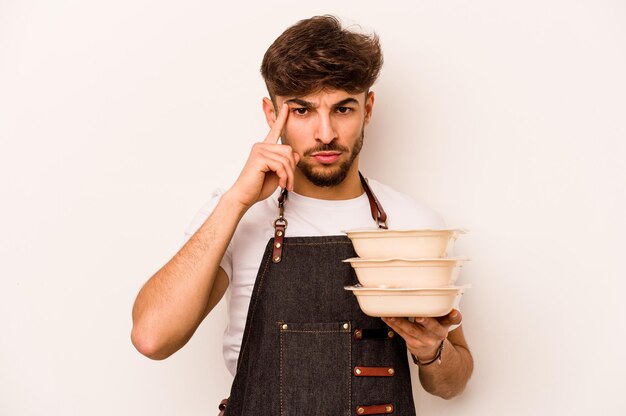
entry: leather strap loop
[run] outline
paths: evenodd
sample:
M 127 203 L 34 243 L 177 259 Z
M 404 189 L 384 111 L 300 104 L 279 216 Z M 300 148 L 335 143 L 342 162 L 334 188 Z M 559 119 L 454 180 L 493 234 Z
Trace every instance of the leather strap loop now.
M 391 377 L 395 375 L 395 369 L 392 367 L 372 367 L 356 366 L 353 372 L 355 376 L 360 377 Z
M 356 415 L 365 415 L 386 414 L 390 414 L 394 412 L 394 404 L 379 404 L 381 405 L 357 406 L 356 409 Z
M 279 216 L 274 222 L 275 233 L 274 238 L 274 243 L 272 256 L 272 260 L 274 263 L 278 263 L 282 260 L 283 241 L 288 223 L 284 216 L 284 204 L 287 199 L 288 195 L 286 188 L 282 190 L 280 195 L 278 199 L 279 211 Z
M 277 219 L 274 224 L 275 228 L 274 243 L 273 247 L 272 260 L 274 263 L 278 263 L 281 261 L 282 257 L 283 242 L 285 231 L 287 224 L 286 220 L 283 219 L 283 222 L 280 222 L 280 219 Z

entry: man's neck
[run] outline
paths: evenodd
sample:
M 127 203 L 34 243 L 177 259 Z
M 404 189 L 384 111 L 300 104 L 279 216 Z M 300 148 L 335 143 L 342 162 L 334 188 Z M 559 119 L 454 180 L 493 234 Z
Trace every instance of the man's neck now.
M 363 194 L 364 190 L 358 172 L 358 166 L 355 162 L 351 168 L 346 177 L 340 184 L 332 187 L 320 187 L 315 185 L 305 178 L 300 171 L 296 170 L 295 175 L 296 175 L 295 182 L 294 192 L 301 195 L 312 198 L 328 200 L 343 200 L 356 198 Z

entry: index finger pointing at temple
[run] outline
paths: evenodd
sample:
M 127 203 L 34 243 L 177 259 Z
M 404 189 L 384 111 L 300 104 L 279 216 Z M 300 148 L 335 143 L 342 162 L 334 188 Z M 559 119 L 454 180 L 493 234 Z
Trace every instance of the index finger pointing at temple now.
M 289 111 L 288 110 L 288 104 L 283 104 L 279 113 L 276 119 L 267 136 L 264 141 L 264 143 L 277 143 L 281 135 L 281 133 L 286 123 L 288 116 Z

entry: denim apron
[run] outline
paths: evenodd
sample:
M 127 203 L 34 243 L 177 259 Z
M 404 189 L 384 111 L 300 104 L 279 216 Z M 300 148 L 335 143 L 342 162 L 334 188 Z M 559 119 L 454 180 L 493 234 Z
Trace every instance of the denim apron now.
M 220 405 L 226 416 L 301 416 L 380 415 L 388 414 L 415 416 L 405 341 L 378 318 L 367 317 L 360 309 L 354 295 L 343 287 L 358 282 L 350 264 L 341 261 L 356 255 L 350 240 L 345 236 L 301 237 L 284 237 L 287 221 L 283 216 L 283 207 L 286 197 L 284 192 L 279 200 L 280 215 L 275 223 L 276 235 L 267 244 L 252 294 L 235 377 L 228 402 Z M 385 228 L 386 215 L 364 179 L 360 177 L 369 199 L 373 217 L 381 228 Z

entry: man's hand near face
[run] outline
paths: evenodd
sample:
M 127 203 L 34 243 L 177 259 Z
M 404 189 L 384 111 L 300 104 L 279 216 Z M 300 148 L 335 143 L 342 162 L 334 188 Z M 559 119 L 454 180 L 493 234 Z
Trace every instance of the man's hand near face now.
M 292 150 L 291 146 L 280 144 L 278 142 L 289 115 L 288 105 L 284 103 L 267 136 L 263 141 L 254 144 L 248 159 L 236 182 L 227 193 L 231 199 L 237 201 L 247 208 L 260 201 L 269 197 L 279 186 L 288 190 L 293 190 L 294 184 L 294 172 L 300 156 Z

